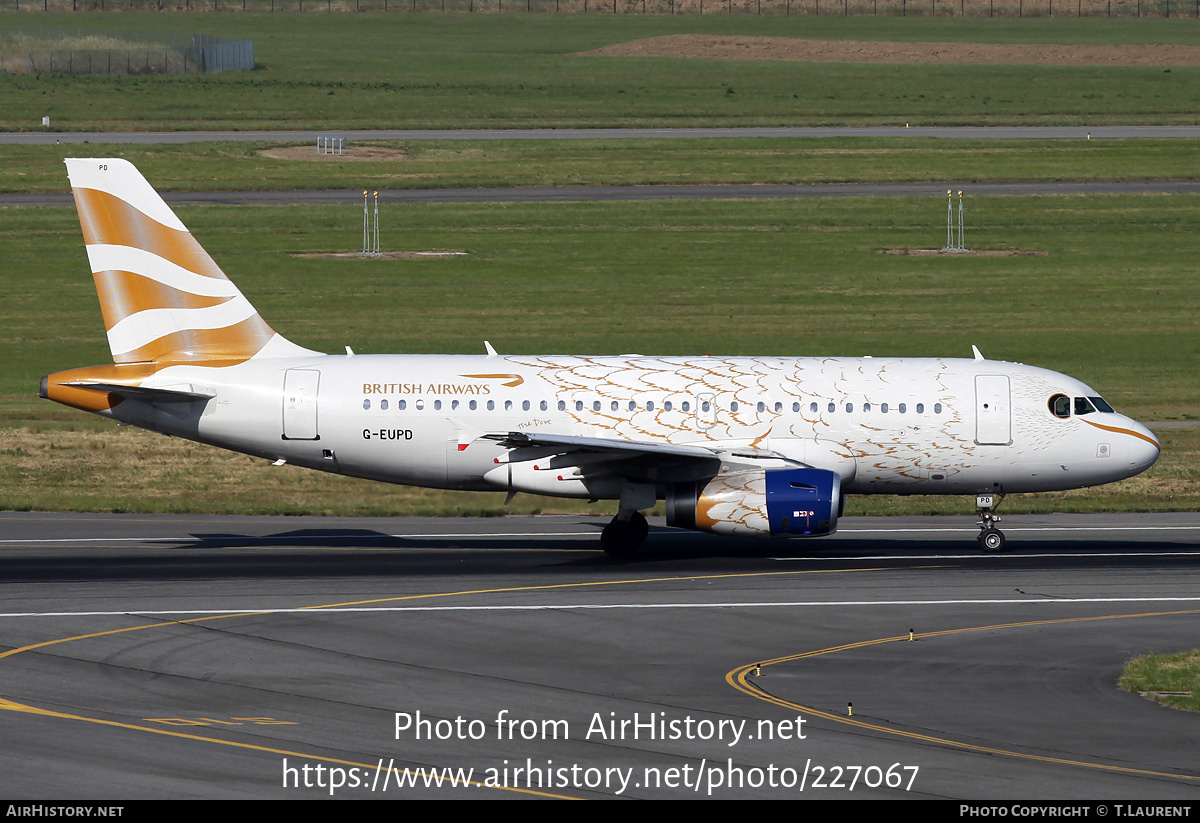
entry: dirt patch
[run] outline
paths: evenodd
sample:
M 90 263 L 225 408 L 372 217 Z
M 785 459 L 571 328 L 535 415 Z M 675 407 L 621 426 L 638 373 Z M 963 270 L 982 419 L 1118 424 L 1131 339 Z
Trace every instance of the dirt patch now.
M 429 250 L 427 251 L 386 251 L 375 254 L 367 254 L 360 252 L 321 253 L 316 252 L 308 253 L 294 253 L 292 257 L 309 258 L 340 258 L 345 259 L 354 258 L 377 259 L 414 259 L 465 256 L 470 253 L 460 250 Z
M 343 154 L 326 154 L 318 153 L 314 145 L 282 147 L 260 150 L 259 155 L 276 159 L 322 162 L 340 161 L 353 162 L 362 162 L 399 161 L 408 159 L 410 155 L 407 150 L 398 148 L 350 144 Z
M 782 37 L 703 35 L 672 35 L 626 42 L 583 53 L 579 56 L 671 57 L 733 60 L 768 60 L 810 62 L 993 64 L 1094 65 L 1167 67 L 1200 65 L 1200 46 L 1180 45 L 1068 45 L 1000 44 L 945 42 L 897 42 L 799 39 Z
M 1048 252 L 1028 250 L 958 250 L 891 247 L 874 249 L 876 253 L 892 255 L 931 256 L 985 256 L 992 257 L 1015 256 L 1047 256 Z

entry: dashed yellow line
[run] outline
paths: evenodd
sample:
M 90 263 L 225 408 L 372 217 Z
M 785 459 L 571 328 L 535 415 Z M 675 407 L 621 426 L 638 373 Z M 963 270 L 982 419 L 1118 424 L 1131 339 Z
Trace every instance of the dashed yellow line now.
M 378 765 L 330 757 L 326 755 L 316 755 L 259 745 L 221 739 L 132 724 L 41 709 L 0 699 L 0 709 L 15 711 L 62 719 L 81 721 L 119 728 L 145 732 L 183 739 L 224 745 L 247 750 L 294 757 L 304 760 L 315 761 L 365 769 L 372 773 L 377 771 Z M 455 788 L 464 783 L 482 788 L 498 789 L 554 799 L 576 800 L 581 798 L 554 794 L 525 788 L 505 786 L 491 786 L 479 781 L 460 781 L 454 783 Z M 420 774 L 420 780 L 433 779 L 436 775 L 436 770 L 428 771 L 422 768 L 409 768 L 407 772 Z M 448 778 L 443 778 L 443 782 L 450 782 Z M 417 786 L 409 788 L 422 788 Z
M 894 728 L 816 709 L 769 694 L 748 681 L 749 674 L 758 666 L 766 667 L 802 659 L 889 643 L 908 642 L 909 636 L 905 634 L 856 642 L 784 656 L 739 667 L 727 673 L 725 680 L 732 687 L 755 698 L 795 711 L 863 729 L 914 740 L 976 752 L 1119 773 L 1172 778 L 1200 782 L 1200 776 L 1118 766 L 1026 753 L 986 746 Z M 960 628 L 913 634 L 916 639 L 930 638 L 954 634 L 1055 624 L 1153 617 L 1200 614 L 1200 610 L 1177 611 L 1051 619 Z

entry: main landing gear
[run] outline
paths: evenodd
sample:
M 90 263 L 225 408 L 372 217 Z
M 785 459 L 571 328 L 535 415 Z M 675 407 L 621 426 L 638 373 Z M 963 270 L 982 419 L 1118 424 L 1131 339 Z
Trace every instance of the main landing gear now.
M 1003 551 L 1005 544 L 1005 537 L 995 524 L 1001 519 L 995 512 L 1003 498 L 1002 494 L 989 494 L 978 494 L 976 500 L 978 523 L 981 530 L 978 540 L 980 548 L 985 552 L 993 553 Z
M 601 545 L 606 554 L 615 559 L 627 559 L 633 556 L 646 538 L 648 533 L 648 524 L 644 515 L 637 511 L 633 511 L 623 520 L 620 513 L 603 529 L 601 536 Z

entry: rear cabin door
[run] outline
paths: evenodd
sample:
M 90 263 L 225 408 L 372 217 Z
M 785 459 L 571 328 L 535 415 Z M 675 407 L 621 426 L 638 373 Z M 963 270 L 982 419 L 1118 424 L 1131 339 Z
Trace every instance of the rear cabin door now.
M 317 421 L 318 406 L 317 402 L 320 371 L 308 369 L 290 369 L 285 372 L 283 400 L 283 427 L 282 435 L 284 440 L 319 440 Z
M 1011 430 L 1011 418 L 1010 385 L 1008 375 L 977 375 L 975 379 L 976 397 L 975 409 L 976 419 L 976 443 L 982 445 L 1008 445 L 1012 443 Z

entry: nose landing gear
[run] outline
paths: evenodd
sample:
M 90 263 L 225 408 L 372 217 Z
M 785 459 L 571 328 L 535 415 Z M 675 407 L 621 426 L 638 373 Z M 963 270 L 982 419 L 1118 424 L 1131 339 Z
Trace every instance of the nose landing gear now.
M 978 494 L 976 500 L 978 523 L 981 530 L 978 540 L 981 550 L 989 553 L 1000 552 L 1004 550 L 1005 538 L 1003 534 L 996 526 L 1000 519 L 995 510 L 1003 500 L 1003 494 Z

